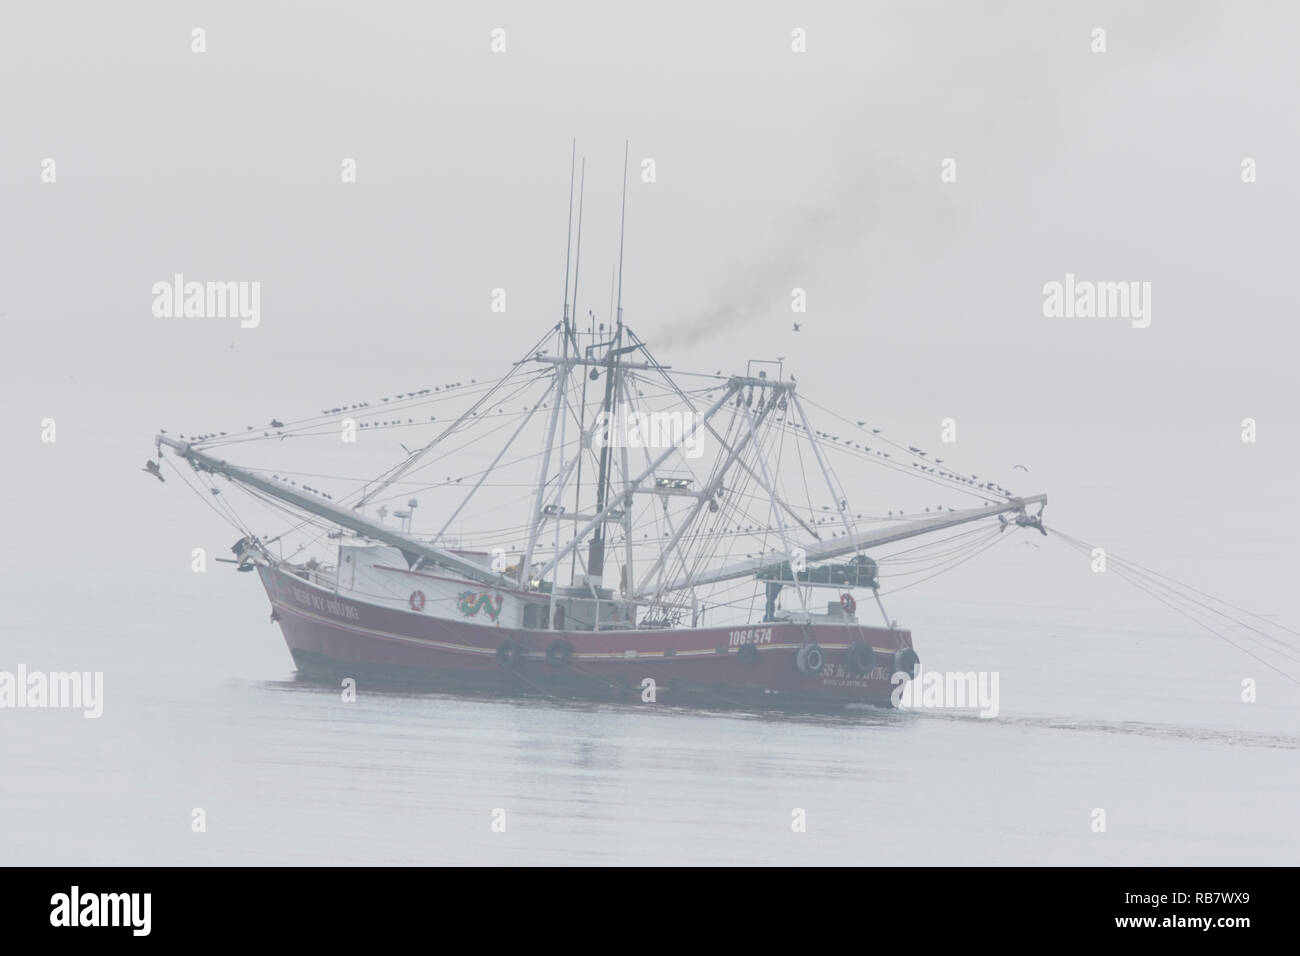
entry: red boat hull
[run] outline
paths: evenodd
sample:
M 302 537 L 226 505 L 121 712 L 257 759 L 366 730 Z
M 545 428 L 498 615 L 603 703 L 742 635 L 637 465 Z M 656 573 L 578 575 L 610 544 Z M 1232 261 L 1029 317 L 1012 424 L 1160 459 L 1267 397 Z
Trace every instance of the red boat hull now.
M 836 707 L 852 703 L 889 705 L 896 652 L 912 647 L 910 631 L 848 624 L 809 624 L 774 623 L 735 627 L 592 631 L 531 630 L 448 619 L 363 602 L 339 595 L 276 567 L 257 567 L 294 662 L 306 675 L 369 677 L 445 688 L 635 700 L 653 686 L 655 701 L 723 706 Z M 800 647 L 815 642 L 824 652 L 824 665 L 814 674 L 801 673 L 795 661 Z M 866 642 L 874 649 L 875 665 L 868 673 L 856 673 L 849 665 L 849 647 Z M 557 640 L 568 644 L 568 653 L 546 655 Z

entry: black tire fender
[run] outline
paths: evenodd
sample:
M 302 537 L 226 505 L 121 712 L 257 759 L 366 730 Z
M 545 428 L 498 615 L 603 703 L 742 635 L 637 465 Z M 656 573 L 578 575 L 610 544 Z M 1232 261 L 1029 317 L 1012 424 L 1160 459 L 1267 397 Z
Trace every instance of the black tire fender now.
M 860 675 L 869 674 L 875 667 L 876 653 L 870 645 L 864 643 L 850 645 L 848 652 L 848 665 L 851 672 Z
M 901 648 L 894 654 L 894 673 L 903 673 L 910 679 L 915 678 L 920 665 L 919 655 L 911 648 Z
M 496 656 L 499 663 L 508 669 L 512 669 L 518 664 L 522 654 L 522 650 L 518 644 L 512 639 L 507 639 L 498 646 L 496 652 Z
M 556 639 L 549 644 L 546 650 L 546 658 L 549 664 L 558 667 L 567 665 L 571 661 L 573 649 L 570 643 L 561 639 Z
M 820 646 L 814 643 L 806 643 L 799 648 L 796 654 L 796 667 L 798 671 L 806 676 L 815 676 L 820 674 L 825 663 L 825 655 Z

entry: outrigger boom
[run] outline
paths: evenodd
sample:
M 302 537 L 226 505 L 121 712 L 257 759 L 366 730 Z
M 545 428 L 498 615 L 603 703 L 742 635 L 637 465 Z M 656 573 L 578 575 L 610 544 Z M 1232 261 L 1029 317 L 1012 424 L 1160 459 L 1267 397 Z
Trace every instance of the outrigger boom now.
M 1007 513 L 1024 513 L 1027 506 L 1034 504 L 1047 505 L 1047 495 L 1034 495 L 984 507 L 951 512 L 935 517 L 906 522 L 893 527 L 856 533 L 845 539 L 836 539 L 834 543 L 804 547 L 804 560 L 809 563 L 820 561 L 907 539 Z M 781 567 L 785 560 L 774 562 L 769 555 L 703 573 L 687 581 L 676 582 L 664 590 L 673 590 L 679 587 L 697 586 L 755 575 Z
M 370 538 L 401 549 L 410 567 L 436 565 L 455 571 L 472 580 L 495 587 L 513 587 L 510 579 L 447 551 L 367 519 L 355 510 L 342 508 L 268 479 L 253 472 L 195 449 L 190 443 L 159 434 L 155 436 L 157 446 L 166 445 L 197 469 L 227 477 Z

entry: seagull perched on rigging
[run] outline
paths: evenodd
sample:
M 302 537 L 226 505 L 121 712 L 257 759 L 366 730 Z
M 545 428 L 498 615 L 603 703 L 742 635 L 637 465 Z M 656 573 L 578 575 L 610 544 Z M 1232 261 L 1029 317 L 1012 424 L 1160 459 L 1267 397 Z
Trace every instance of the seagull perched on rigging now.
M 158 478 L 159 481 L 165 483 L 165 478 L 161 473 L 157 462 L 151 459 L 146 461 L 146 464 L 142 470 L 151 474 Z
M 801 325 L 797 322 L 793 322 L 793 331 L 798 333 L 801 329 Z

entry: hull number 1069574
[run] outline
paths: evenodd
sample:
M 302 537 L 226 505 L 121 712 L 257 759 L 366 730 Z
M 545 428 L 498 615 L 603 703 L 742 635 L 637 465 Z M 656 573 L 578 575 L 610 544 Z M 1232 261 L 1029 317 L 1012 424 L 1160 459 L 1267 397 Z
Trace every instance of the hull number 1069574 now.
M 738 646 L 746 644 L 770 644 L 772 639 L 772 628 L 749 628 L 730 632 L 729 639 L 729 646 Z

